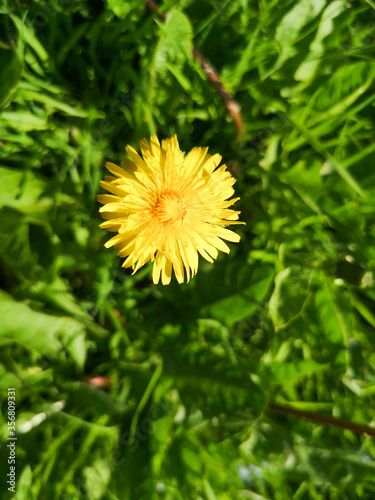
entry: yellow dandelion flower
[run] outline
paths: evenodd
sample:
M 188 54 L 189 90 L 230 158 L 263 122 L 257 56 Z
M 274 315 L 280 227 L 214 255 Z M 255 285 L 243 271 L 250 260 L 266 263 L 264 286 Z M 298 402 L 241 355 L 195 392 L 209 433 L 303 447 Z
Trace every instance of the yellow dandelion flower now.
M 126 257 L 122 267 L 132 267 L 135 272 L 150 260 L 154 262 L 153 269 L 153 280 L 156 285 L 161 278 L 163 285 L 171 283 L 172 268 L 179 283 L 184 282 L 184 268 L 187 281 L 198 272 L 198 253 L 211 263 L 218 255 L 218 249 L 229 254 L 229 248 L 223 240 L 238 242 L 241 237 L 224 227 L 231 224 L 243 224 L 237 220 L 240 212 L 227 208 L 240 198 L 229 199 L 234 193 L 233 185 L 235 180 L 223 165 L 218 168 L 222 156 L 216 154 L 212 156 L 207 153 L 208 148 L 194 148 L 186 156 L 181 152 L 176 135 L 159 143 L 158 139 L 154 134 L 150 140 L 150 145 L 144 138 L 140 144 L 143 158 L 129 145 L 126 150 L 131 159 L 123 158 L 121 167 L 109 162 L 105 166 L 112 174 L 99 184 L 111 194 L 98 195 L 98 201 L 104 205 L 100 209 L 102 217 L 107 220 L 99 226 L 117 234 L 105 244 L 106 248 L 114 246 L 120 257 Z

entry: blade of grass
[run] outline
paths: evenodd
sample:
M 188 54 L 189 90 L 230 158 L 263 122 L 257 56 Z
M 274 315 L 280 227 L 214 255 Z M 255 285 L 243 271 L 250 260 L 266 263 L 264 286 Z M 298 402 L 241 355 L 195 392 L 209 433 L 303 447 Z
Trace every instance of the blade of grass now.
M 329 161 L 332 166 L 343 180 L 358 194 L 363 197 L 365 196 L 365 192 L 364 192 L 359 184 L 349 172 L 331 155 L 317 138 L 307 128 L 289 115 L 286 119 L 293 124 L 293 126 L 299 130 L 301 134 L 305 137 L 307 141 L 314 149 L 318 153 L 325 158 L 325 160 Z

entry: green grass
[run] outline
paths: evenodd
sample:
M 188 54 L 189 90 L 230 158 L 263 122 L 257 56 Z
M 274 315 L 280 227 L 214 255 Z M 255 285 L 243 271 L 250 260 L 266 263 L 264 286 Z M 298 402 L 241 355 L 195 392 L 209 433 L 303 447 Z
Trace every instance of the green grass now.
M 7 497 L 8 450 L 4 439 L 1 445 L 1 489 L 5 499 L 186 500 L 347 500 L 375 498 L 375 444 L 370 435 L 352 424 L 373 425 L 375 406 L 375 148 L 374 144 L 375 6 L 373 1 L 285 0 L 165 1 L 160 5 L 168 20 L 164 24 L 140 1 L 90 0 L 4 1 L 0 10 L 0 337 L 1 432 L 7 438 L 7 387 L 16 387 L 17 435 L 17 493 Z M 106 160 L 120 163 L 126 143 L 137 148 L 140 139 L 156 132 L 161 139 L 177 133 L 183 151 L 203 145 L 220 154 L 237 180 L 238 206 L 246 226 L 237 226 L 242 241 L 213 265 L 200 261 L 198 275 L 188 284 L 152 285 L 150 265 L 133 275 L 121 268 L 121 259 L 103 246 L 108 237 L 100 227 L 97 198 Z M 216 69 L 224 86 L 240 106 L 245 133 L 238 139 L 231 114 L 192 54 L 193 44 Z M 324 424 L 324 416 L 336 419 L 331 426 Z

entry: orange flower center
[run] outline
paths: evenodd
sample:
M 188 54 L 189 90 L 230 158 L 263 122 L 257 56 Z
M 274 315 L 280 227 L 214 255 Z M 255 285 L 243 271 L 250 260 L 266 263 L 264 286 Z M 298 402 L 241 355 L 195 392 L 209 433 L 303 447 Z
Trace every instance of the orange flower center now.
M 157 196 L 156 201 L 153 205 L 152 210 L 153 215 L 161 222 L 170 224 L 171 223 L 178 222 L 183 220 L 186 214 L 186 208 L 185 204 L 181 199 L 179 195 L 172 191 L 167 191 Z

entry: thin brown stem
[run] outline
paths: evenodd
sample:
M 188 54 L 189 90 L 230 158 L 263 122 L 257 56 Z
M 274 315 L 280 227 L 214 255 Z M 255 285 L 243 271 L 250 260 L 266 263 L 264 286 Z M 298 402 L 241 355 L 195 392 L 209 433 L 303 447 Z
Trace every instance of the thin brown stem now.
M 288 415 L 307 420 L 319 424 L 327 425 L 349 430 L 354 433 L 358 433 L 375 437 L 375 428 L 354 422 L 344 420 L 320 413 L 300 410 L 287 406 L 281 405 L 271 402 L 270 401 L 266 407 L 276 413 Z
M 149 9 L 153 12 L 157 13 L 158 16 L 160 20 L 165 21 L 166 17 L 166 15 L 165 14 L 160 12 L 159 10 L 159 6 L 152 0 L 146 0 L 146 4 Z
M 208 60 L 193 46 L 193 57 L 200 65 L 206 75 L 222 98 L 225 104 L 227 109 L 231 115 L 236 128 L 237 136 L 239 139 L 243 133 L 243 125 L 240 106 L 230 95 L 222 83 L 216 71 Z M 165 21 L 166 17 L 165 14 L 160 12 L 157 4 L 152 0 L 146 0 L 147 7 L 153 12 L 157 13 L 160 20 Z

